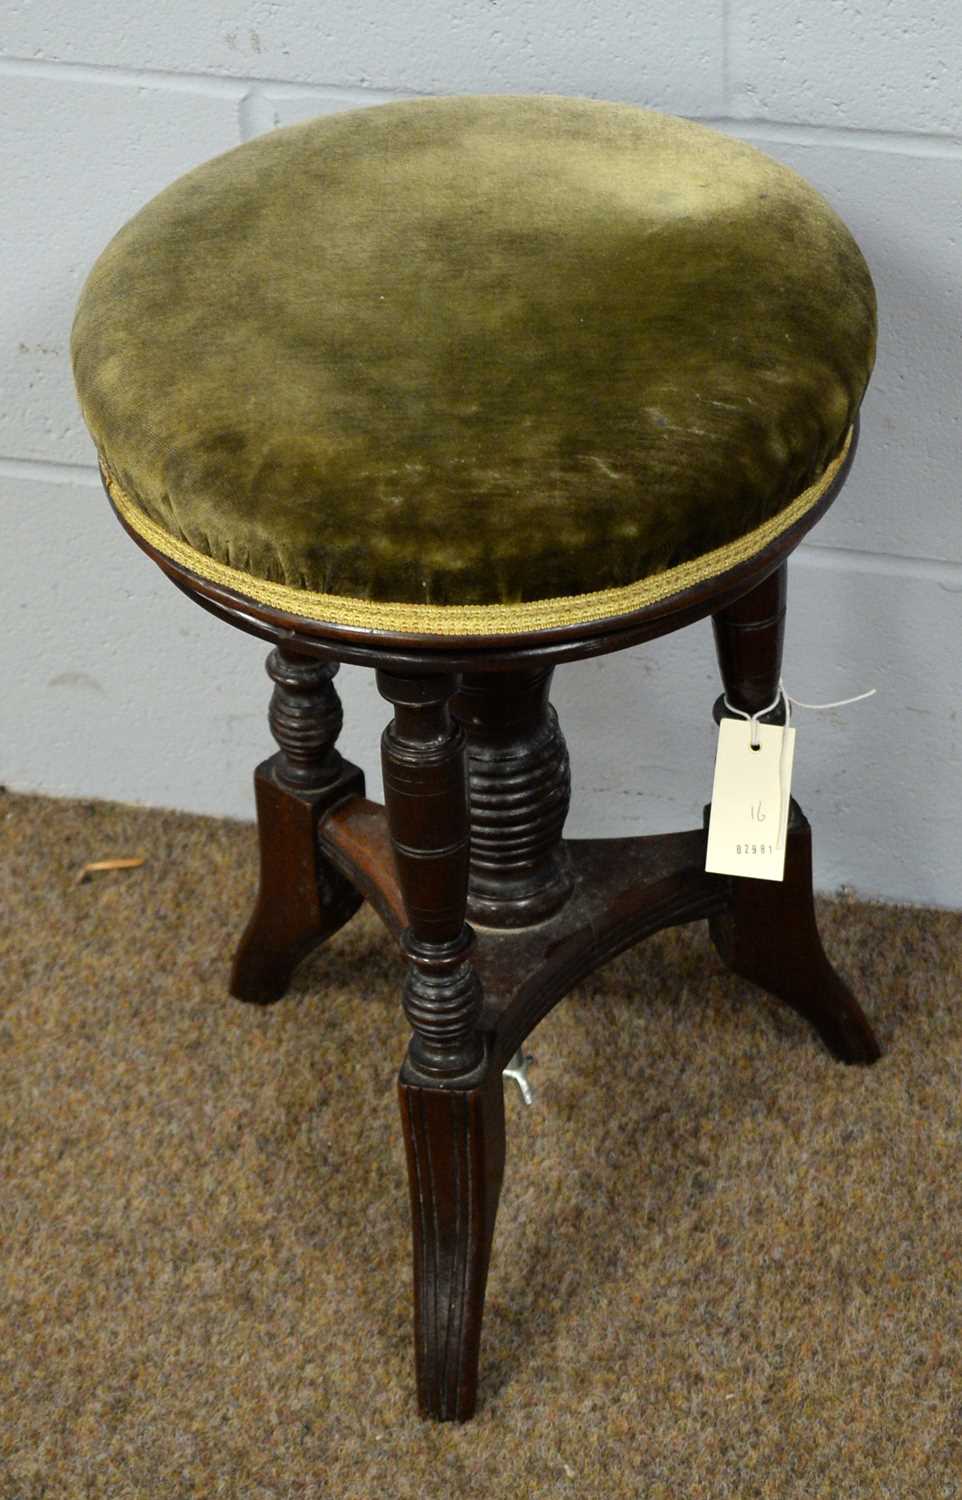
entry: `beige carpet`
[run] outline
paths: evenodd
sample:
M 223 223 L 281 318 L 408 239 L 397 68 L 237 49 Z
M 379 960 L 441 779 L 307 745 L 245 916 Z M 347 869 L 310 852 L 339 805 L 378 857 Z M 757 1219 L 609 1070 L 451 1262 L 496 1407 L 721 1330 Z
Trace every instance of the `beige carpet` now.
M 509 1168 L 496 1237 L 477 1420 L 462 1428 L 421 1424 L 413 1412 L 406 1190 L 393 1080 L 406 1037 L 397 1001 L 399 966 L 383 929 L 365 912 L 301 971 L 290 997 L 266 1012 L 227 999 L 226 961 L 254 894 L 253 828 L 178 815 L 7 795 L 0 799 L 2 1242 L 0 1301 L 0 1493 L 2 1500 L 344 1497 L 668 1497 L 677 1500 L 959 1496 L 962 1486 L 962 916 L 838 902 L 822 906 L 826 944 L 874 1019 L 887 1054 L 872 1071 L 835 1065 L 802 1023 L 722 972 L 701 925 L 657 938 L 580 987 L 536 1033 L 536 1108 L 509 1091 Z M 87 859 L 145 854 L 143 869 L 75 882 Z

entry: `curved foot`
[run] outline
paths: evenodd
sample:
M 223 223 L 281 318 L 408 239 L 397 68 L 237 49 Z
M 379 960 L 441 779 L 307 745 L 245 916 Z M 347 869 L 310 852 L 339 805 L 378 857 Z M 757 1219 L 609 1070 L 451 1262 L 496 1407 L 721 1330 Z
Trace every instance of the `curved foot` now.
M 399 1092 L 409 1170 L 414 1256 L 415 1334 L 418 1395 L 421 1415 L 439 1420 L 467 1421 L 475 1410 L 482 1319 L 491 1245 L 504 1168 L 505 1146 L 504 1105 L 501 1073 L 495 1070 L 479 1085 L 466 1089 L 429 1087 L 410 1082 L 402 1069 Z
M 272 774 L 276 756 L 256 769 L 255 781 L 260 849 L 260 884 L 256 905 L 234 957 L 230 983 L 230 994 L 249 1003 L 267 1005 L 283 997 L 297 964 L 314 948 L 345 924 L 361 904 L 362 897 L 320 852 L 317 832 L 319 820 L 331 803 L 331 789 L 319 795 L 280 786 Z M 359 772 L 345 763 L 343 776 L 335 788 L 338 799 L 364 785 Z
M 813 1025 L 832 1055 L 848 1064 L 871 1064 L 881 1056 L 881 1049 L 861 1008 L 824 953 L 816 923 L 812 887 L 811 827 L 794 800 L 791 805 L 783 883 L 739 877 L 733 878 L 733 901 L 730 910 L 710 918 L 710 933 L 721 958 L 731 970 L 786 1003 Z

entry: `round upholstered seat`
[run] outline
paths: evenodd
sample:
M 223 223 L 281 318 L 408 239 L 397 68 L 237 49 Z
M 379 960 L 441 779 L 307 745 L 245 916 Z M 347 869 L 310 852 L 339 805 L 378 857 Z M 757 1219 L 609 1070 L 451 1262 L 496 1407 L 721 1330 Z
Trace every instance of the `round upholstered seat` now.
M 78 308 L 72 345 L 78 391 L 112 500 L 132 531 L 183 568 L 261 602 L 316 621 L 464 636 L 591 621 L 623 615 L 753 555 L 817 503 L 840 465 L 874 358 L 875 303 L 865 260 L 839 217 L 805 181 L 748 145 L 689 122 L 626 106 L 549 97 L 462 97 L 404 102 L 329 116 L 260 137 L 190 172 L 149 203 L 112 241 L 91 272 Z

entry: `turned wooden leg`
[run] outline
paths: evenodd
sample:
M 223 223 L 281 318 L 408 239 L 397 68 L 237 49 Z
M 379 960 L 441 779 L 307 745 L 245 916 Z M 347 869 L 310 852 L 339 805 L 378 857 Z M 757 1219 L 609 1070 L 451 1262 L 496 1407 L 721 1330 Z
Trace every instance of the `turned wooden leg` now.
M 464 675 L 451 709 L 467 735 L 471 837 L 467 914 L 476 923 L 498 928 L 515 928 L 530 925 L 553 915 L 568 899 L 572 886 L 569 864 L 560 840 L 570 801 L 570 773 L 566 745 L 549 699 L 552 669 Z
M 319 819 L 345 796 L 364 793 L 363 776 L 359 769 L 342 760 L 334 746 L 342 724 L 341 705 L 332 680 L 339 667 L 278 648 L 268 657 L 267 670 L 275 684 L 269 715 L 270 727 L 281 750 L 255 770 L 255 788 L 260 851 L 260 883 L 256 906 L 235 955 L 230 984 L 231 994 L 250 1003 L 268 1004 L 282 997 L 296 965 L 308 952 L 339 929 L 359 907 L 362 898 L 320 851 L 317 833 Z
M 474 1412 L 482 1318 L 490 1250 L 504 1166 L 504 1104 L 500 1069 L 491 1065 L 480 1027 L 481 989 L 470 958 L 474 937 L 466 921 L 469 831 L 463 730 L 451 721 L 448 704 L 456 683 L 452 677 L 407 677 L 379 671 L 377 684 L 396 712 L 382 740 L 385 801 L 408 924 L 401 941 L 409 962 L 403 1005 L 414 1032 L 398 1084 L 408 1160 L 414 1249 L 415 1335 L 419 1403 L 423 1416 L 464 1421 Z
M 813 1025 L 833 1055 L 846 1063 L 871 1063 L 881 1055 L 879 1045 L 857 1001 L 825 955 L 815 919 L 812 878 L 811 828 L 798 806 L 793 800 L 787 833 L 784 881 L 780 882 L 732 876 L 732 902 L 729 910 L 710 918 L 710 934 L 723 961 L 735 972 L 791 1006 Z M 784 564 L 763 583 L 713 618 L 719 663 L 728 701 L 735 708 L 754 714 L 770 705 L 778 694 L 785 615 L 787 570 Z M 762 721 L 784 723 L 785 707 L 782 703 Z M 722 697 L 715 705 L 716 720 L 727 712 Z
M 504 1168 L 505 1148 L 504 1101 L 501 1075 L 494 1072 L 483 1086 L 470 1090 L 426 1088 L 401 1080 L 399 1092 L 408 1164 L 413 1231 L 415 1340 L 419 1410 L 423 1416 L 442 1420 L 467 1421 L 475 1411 L 483 1309 L 493 1233 Z

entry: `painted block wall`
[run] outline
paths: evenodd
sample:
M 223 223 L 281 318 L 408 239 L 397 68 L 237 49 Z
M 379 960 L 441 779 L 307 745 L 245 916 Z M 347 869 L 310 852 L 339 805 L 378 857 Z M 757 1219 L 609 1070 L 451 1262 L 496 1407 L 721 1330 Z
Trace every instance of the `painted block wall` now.
M 824 890 L 845 884 L 866 895 L 962 907 L 962 459 L 959 403 L 962 386 L 962 10 L 954 0 L 862 6 L 851 0 L 653 0 L 640 7 L 609 0 L 376 0 L 249 0 L 198 7 L 181 0 L 27 0 L 6 12 L 0 37 L 0 161 L 5 209 L 0 250 L 0 780 L 13 788 L 252 817 L 251 768 L 269 749 L 262 645 L 214 621 L 181 597 L 123 536 L 99 491 L 93 453 L 73 397 L 68 362 L 69 320 L 84 274 L 108 238 L 139 206 L 179 173 L 245 138 L 317 114 L 422 93 L 544 91 L 621 99 L 695 117 L 752 141 L 808 176 L 840 211 L 863 246 L 878 286 L 882 323 L 877 371 L 865 405 L 860 455 L 844 495 L 792 562 L 785 680 L 796 697 L 822 702 L 878 686 L 870 702 L 820 715 L 799 712 L 795 788 L 816 826 L 816 880 Z M 613 835 L 694 825 L 710 789 L 713 751 L 710 708 L 718 686 L 708 622 L 640 649 L 558 669 L 555 697 L 572 750 L 575 796 L 569 832 Z M 365 671 L 346 668 L 339 680 L 347 714 L 342 749 L 363 766 L 379 796 L 378 737 L 387 713 Z

